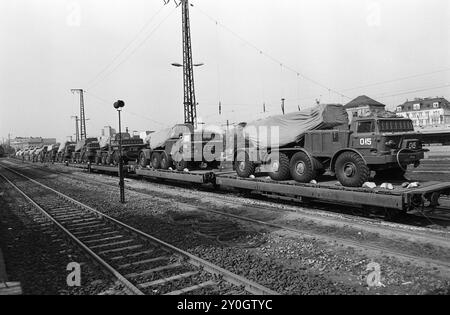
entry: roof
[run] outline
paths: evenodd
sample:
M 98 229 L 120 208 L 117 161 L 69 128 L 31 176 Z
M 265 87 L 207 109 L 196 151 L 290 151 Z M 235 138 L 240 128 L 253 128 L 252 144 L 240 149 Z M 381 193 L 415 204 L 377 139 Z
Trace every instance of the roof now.
M 450 109 L 450 102 L 445 99 L 445 98 L 441 97 L 437 97 L 435 98 L 431 98 L 417 99 L 410 101 L 408 101 L 401 105 L 398 106 L 402 107 L 402 110 L 406 110 L 414 110 L 412 106 L 415 104 L 420 104 L 421 106 L 420 110 L 425 110 L 423 109 L 431 108 L 434 103 L 438 102 L 440 108 L 445 108 Z M 410 107 L 409 109 L 407 108 Z
M 350 109 L 365 106 L 371 106 L 382 107 L 386 107 L 386 105 L 374 100 L 371 98 L 365 95 L 361 95 L 363 96 L 359 96 L 344 106 L 345 109 Z

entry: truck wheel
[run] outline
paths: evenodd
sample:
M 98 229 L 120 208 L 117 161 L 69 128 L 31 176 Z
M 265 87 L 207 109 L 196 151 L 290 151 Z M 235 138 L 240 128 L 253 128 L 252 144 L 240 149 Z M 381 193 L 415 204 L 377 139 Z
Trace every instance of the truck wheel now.
M 290 165 L 290 170 L 292 178 L 296 181 L 302 183 L 308 183 L 313 180 L 316 176 L 316 171 L 311 160 L 307 154 L 303 152 L 298 152 L 291 158 Z
M 246 178 L 251 177 L 249 176 L 254 175 L 255 171 L 255 163 L 250 161 L 248 153 L 245 153 L 245 156 L 244 161 L 240 161 L 236 160 L 235 163 L 235 168 L 237 173 L 239 177 Z
M 182 172 L 187 168 L 188 168 L 188 162 L 183 159 L 182 159 L 179 161 L 175 162 L 175 167 L 177 171 Z
M 370 170 L 369 168 L 359 154 L 352 152 L 344 152 L 337 158 L 335 170 L 336 176 L 339 181 L 343 186 L 348 187 L 361 187 L 364 183 L 368 181 L 370 176 Z
M 101 162 L 102 165 L 107 165 L 107 156 L 106 155 L 102 155 Z
M 160 154 L 155 152 L 151 156 L 151 163 L 153 168 L 156 169 L 160 169 L 161 163 L 161 156 Z
M 161 155 L 161 161 L 160 163 L 161 169 L 166 170 L 168 170 L 173 165 L 173 161 L 171 157 L 165 152 L 164 151 Z
M 144 152 L 141 152 L 139 158 L 139 164 L 142 168 L 146 168 L 149 164 L 149 160 L 146 157 Z
M 120 159 L 119 154 L 118 152 L 114 152 L 112 155 L 112 162 L 113 166 L 118 166 L 119 164 Z
M 278 181 L 283 181 L 288 180 L 291 178 L 290 169 L 290 163 L 289 158 L 286 154 L 282 153 L 279 153 L 278 158 L 274 159 L 271 158 L 270 165 L 272 170 L 273 171 L 269 173 L 270 178 L 273 180 Z

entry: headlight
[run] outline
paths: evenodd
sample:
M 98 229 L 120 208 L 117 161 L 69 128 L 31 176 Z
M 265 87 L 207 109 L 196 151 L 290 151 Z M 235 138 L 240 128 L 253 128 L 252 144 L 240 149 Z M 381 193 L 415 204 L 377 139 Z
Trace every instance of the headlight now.
M 395 147 L 397 145 L 395 141 L 391 140 L 387 142 L 386 141 L 385 145 L 391 147 Z

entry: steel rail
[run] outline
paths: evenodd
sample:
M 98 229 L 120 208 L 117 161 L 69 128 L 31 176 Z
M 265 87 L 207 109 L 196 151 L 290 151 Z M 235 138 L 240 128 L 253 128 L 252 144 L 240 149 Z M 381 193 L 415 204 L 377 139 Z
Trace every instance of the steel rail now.
M 27 176 L 7 167 L 2 165 L 3 168 L 20 176 L 21 176 L 38 185 L 49 190 L 63 198 L 89 211 L 94 213 L 100 217 L 104 218 L 117 225 L 130 231 L 143 238 L 168 249 L 186 258 L 189 264 L 202 268 L 212 274 L 220 275 L 226 281 L 237 286 L 243 286 L 246 290 L 248 292 L 255 295 L 279 295 L 279 293 L 233 273 L 209 262 L 203 259 L 193 255 L 172 245 L 134 228 L 109 216 L 70 197 Z M 38 205 L 22 192 L 23 195 L 35 205 L 36 205 L 41 209 Z M 72 235 L 72 237 L 76 239 L 76 237 Z M 3 178 L 4 176 L 0 174 Z
M 105 261 L 90 249 L 81 241 L 63 226 L 55 219 L 44 209 L 39 205 L 32 199 L 22 190 L 18 187 L 2 174 L 0 176 L 22 195 L 23 197 L 37 209 L 39 210 L 47 217 L 62 231 L 74 242 L 84 251 L 92 258 L 104 268 L 120 282 L 132 293 L 135 295 L 144 295 L 144 293 L 131 283 L 122 275 Z

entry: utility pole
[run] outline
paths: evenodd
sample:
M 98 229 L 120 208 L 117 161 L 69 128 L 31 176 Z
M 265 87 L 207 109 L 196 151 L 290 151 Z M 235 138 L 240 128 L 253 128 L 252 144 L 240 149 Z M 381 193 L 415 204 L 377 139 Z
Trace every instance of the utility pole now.
M 183 41 L 183 61 L 184 83 L 184 96 L 185 124 L 192 124 L 195 128 L 197 124 L 196 99 L 195 95 L 194 78 L 194 70 L 192 52 L 191 37 L 190 24 L 189 5 L 189 0 L 181 0 L 182 10 L 182 19 Z
M 281 99 L 282 103 L 281 108 L 282 106 L 282 112 L 284 116 L 285 114 L 285 99 L 283 98 Z
M 76 123 L 75 126 L 76 134 L 75 132 L 76 138 L 76 142 L 79 142 L 80 141 L 79 126 L 79 117 L 77 116 L 71 116 L 71 118 L 74 118 Z
M 72 89 L 71 92 L 74 93 L 79 93 L 80 95 L 80 118 L 79 116 L 80 122 L 80 140 L 83 140 L 87 138 L 86 127 L 85 109 L 84 104 L 84 90 L 82 89 Z

